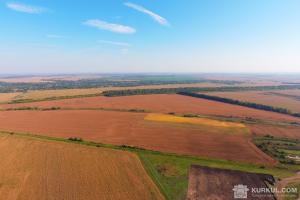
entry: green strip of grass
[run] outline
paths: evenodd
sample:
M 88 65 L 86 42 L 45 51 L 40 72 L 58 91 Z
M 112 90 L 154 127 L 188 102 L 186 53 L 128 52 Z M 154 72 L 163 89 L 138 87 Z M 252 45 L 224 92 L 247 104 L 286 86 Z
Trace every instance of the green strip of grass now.
M 293 155 L 300 156 L 300 150 L 291 150 L 281 149 L 279 150 L 283 151 L 288 154 Z

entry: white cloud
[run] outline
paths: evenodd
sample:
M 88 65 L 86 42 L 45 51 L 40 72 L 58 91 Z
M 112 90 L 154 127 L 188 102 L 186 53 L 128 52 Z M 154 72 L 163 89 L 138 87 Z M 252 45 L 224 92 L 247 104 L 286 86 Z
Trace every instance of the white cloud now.
M 6 6 L 11 9 L 15 11 L 27 13 L 32 14 L 39 14 L 47 11 L 47 9 L 40 7 L 28 5 L 23 4 L 19 3 L 7 3 Z
M 95 19 L 91 19 L 86 21 L 82 24 L 89 26 L 104 30 L 105 30 L 118 33 L 129 34 L 135 33 L 136 31 L 135 29 L 129 26 L 127 26 L 119 24 L 109 23 L 101 20 Z
M 122 46 L 127 47 L 131 46 L 131 44 L 123 42 L 110 41 L 106 40 L 100 40 L 97 42 L 104 44 L 109 44 L 118 46 Z
M 169 26 L 170 25 L 168 21 L 164 18 L 153 12 L 139 5 L 134 4 L 129 2 L 124 3 L 124 5 L 128 7 L 129 7 L 138 11 L 146 14 L 150 16 L 151 17 L 160 24 L 165 26 Z
M 50 38 L 59 39 L 60 38 L 64 38 L 64 36 L 55 34 L 47 34 L 46 37 Z

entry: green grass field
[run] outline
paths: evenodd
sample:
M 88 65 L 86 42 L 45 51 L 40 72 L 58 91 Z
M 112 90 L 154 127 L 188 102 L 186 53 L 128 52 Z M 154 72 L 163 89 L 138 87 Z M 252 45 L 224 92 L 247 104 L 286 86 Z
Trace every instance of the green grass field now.
M 280 149 L 280 150 L 285 152 L 287 154 L 291 155 L 295 155 L 300 156 L 300 150 L 292 150 Z

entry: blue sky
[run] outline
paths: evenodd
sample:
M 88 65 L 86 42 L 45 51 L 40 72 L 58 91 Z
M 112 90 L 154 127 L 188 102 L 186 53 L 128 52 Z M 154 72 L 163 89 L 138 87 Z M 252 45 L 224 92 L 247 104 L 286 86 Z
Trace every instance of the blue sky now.
M 88 1 L 78 0 L 30 0 L 10 1 L 0 0 L 0 73 L 33 73 L 124 72 L 231 72 L 300 72 L 300 1 L 296 0 L 180 0 L 135 0 L 130 1 L 112 0 L 92 0 Z

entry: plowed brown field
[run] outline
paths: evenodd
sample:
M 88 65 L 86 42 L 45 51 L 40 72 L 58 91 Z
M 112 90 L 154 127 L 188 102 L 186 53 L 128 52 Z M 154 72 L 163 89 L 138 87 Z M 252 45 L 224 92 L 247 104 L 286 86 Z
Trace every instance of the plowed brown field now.
M 186 124 L 162 122 L 157 122 L 144 120 L 145 114 L 140 113 L 102 111 L 74 110 L 68 111 L 64 110 L 58 111 L 4 111 L 0 112 L 0 129 L 13 131 L 26 132 L 51 136 L 68 138 L 69 137 L 80 137 L 86 140 L 91 140 L 101 142 L 121 145 L 125 144 L 155 150 L 200 156 L 258 163 L 273 163 L 273 160 L 257 149 L 249 140 L 250 134 L 228 134 L 224 128 Z
M 178 95 L 172 94 L 170 95 L 164 94 L 158 95 L 143 95 L 119 97 L 96 97 L 72 99 L 39 102 L 10 105 L 3 105 L 0 107 L 6 108 L 27 106 L 50 107 L 75 108 L 103 108 L 126 109 L 133 109 L 131 108 L 143 109 L 156 112 L 160 112 L 193 113 L 207 115 L 234 116 L 232 117 L 250 117 L 259 119 L 281 121 L 295 121 L 300 122 L 300 118 L 293 117 L 288 115 L 265 111 L 234 105 L 214 101 Z
M 160 200 L 164 199 L 155 185 L 148 176 L 141 163 L 138 157 L 134 154 L 127 152 L 101 148 L 87 147 L 87 146 L 56 142 L 46 141 L 17 136 L 0 134 L 0 156 L 1 160 L 0 171 L 0 200 L 42 200 L 46 199 L 51 200 L 147 200 Z
M 300 137 L 300 127 L 284 127 L 268 125 L 254 124 L 252 125 L 248 125 L 249 128 L 254 135 L 263 136 L 267 135 L 271 135 L 277 137 L 283 137 L 288 138 L 299 139 Z
M 258 193 L 253 192 L 251 188 L 265 188 L 269 189 L 275 182 L 273 175 L 251 173 L 233 170 L 204 167 L 196 165 L 192 165 L 189 171 L 189 184 L 188 189 L 187 196 L 186 200 L 232 200 L 237 199 L 260 200 L 277 200 L 270 191 L 262 191 Z M 243 192 L 243 188 L 244 184 L 248 189 L 246 198 L 235 198 L 234 194 L 238 191 L 237 187 L 241 186 Z

